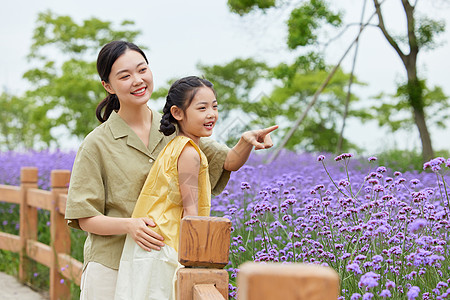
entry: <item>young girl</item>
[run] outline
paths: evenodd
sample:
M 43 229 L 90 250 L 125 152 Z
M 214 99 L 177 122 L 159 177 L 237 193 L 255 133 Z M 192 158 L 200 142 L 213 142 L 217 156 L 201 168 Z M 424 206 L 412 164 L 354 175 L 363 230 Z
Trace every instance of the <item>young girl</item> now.
M 209 137 L 218 119 L 217 101 L 213 85 L 207 80 L 192 76 L 177 80 L 169 90 L 161 122 L 160 131 L 167 136 L 175 132 L 177 123 L 179 131 L 177 135 L 161 152 L 152 167 L 137 202 L 132 217 L 137 218 L 148 217 L 156 222 L 155 231 L 163 237 L 166 245 L 159 251 L 145 251 L 128 235 L 126 239 L 120 265 L 115 299 L 175 299 L 174 284 L 177 269 L 181 266 L 178 262 L 178 248 L 181 217 L 192 215 L 209 216 L 211 199 L 210 194 L 211 189 L 208 173 L 208 161 L 204 154 L 198 146 L 201 137 Z M 231 171 L 238 170 L 246 161 L 253 146 L 249 141 L 256 136 L 254 132 L 243 133 L 241 140 L 227 155 L 224 164 L 224 169 Z M 259 131 L 258 138 L 263 138 L 278 127 L 274 126 Z

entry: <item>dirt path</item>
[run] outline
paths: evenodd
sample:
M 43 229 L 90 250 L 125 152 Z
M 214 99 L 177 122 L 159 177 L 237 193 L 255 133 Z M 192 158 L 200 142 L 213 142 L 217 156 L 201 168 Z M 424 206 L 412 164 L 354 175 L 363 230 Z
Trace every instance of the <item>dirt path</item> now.
M 22 284 L 14 277 L 0 272 L 0 299 L 5 300 L 18 300 L 16 299 L 25 300 L 44 300 L 49 299 L 47 295 L 43 295 Z

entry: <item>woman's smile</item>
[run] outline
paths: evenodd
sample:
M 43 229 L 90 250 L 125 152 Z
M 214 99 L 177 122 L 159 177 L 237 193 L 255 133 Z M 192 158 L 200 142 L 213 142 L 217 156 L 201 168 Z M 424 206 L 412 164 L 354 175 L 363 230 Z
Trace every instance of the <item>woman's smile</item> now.
M 147 87 L 144 87 L 140 88 L 130 93 L 132 94 L 139 97 L 145 95 L 146 91 L 147 91 Z

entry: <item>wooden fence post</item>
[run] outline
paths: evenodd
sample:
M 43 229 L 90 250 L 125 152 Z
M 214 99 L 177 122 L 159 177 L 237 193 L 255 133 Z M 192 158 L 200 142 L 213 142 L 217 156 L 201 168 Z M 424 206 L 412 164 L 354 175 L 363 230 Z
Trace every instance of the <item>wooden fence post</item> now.
M 68 268 L 68 266 L 60 265 L 58 261 L 58 254 L 62 253 L 70 255 L 71 245 L 70 231 L 64 218 L 64 211 L 60 211 L 59 204 L 59 194 L 67 194 L 70 177 L 70 170 L 52 170 L 51 175 L 51 183 L 53 198 L 50 219 L 51 225 L 50 229 L 51 233 L 51 245 L 54 252 L 52 256 L 50 271 L 50 299 L 54 300 L 59 299 L 70 299 L 70 290 L 69 285 L 61 274 L 62 268 Z
M 177 300 L 203 300 L 208 299 L 213 300 L 228 299 L 228 272 L 222 269 L 228 262 L 231 228 L 231 221 L 225 218 L 215 217 L 199 217 L 189 216 L 182 219 L 180 229 L 179 262 L 186 267 L 179 270 L 177 276 Z
M 238 300 L 276 300 L 280 299 L 287 300 L 336 300 L 339 296 L 339 276 L 332 268 L 321 266 L 308 264 L 296 263 L 283 264 L 279 263 L 268 263 L 264 264 L 251 262 L 246 262 L 240 266 L 240 270 L 237 277 L 238 289 Z
M 19 231 L 21 248 L 20 254 L 19 273 L 19 280 L 25 283 L 30 281 L 30 276 L 32 273 L 32 267 L 34 263 L 27 255 L 27 242 L 29 239 L 33 240 L 37 240 L 37 209 L 28 205 L 27 200 L 27 190 L 31 188 L 37 188 L 38 176 L 38 169 L 34 167 L 21 167 L 21 192 L 22 194 L 20 206 L 20 227 Z

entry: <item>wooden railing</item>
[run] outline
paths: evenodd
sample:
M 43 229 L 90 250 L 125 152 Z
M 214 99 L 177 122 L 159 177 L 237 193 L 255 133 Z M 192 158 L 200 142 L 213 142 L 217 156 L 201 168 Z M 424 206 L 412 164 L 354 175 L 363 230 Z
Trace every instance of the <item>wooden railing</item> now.
M 21 168 L 21 187 L 0 185 L 0 201 L 20 204 L 20 236 L 0 232 L 0 249 L 20 253 L 19 278 L 24 283 L 30 281 L 30 268 L 33 260 L 50 268 L 50 299 L 70 299 L 70 290 L 66 278 L 79 286 L 81 281 L 82 263 L 70 256 L 71 241 L 69 229 L 64 218 L 67 196 L 67 189 L 70 177 L 70 170 L 52 170 L 51 175 L 51 191 L 37 189 L 38 173 L 37 168 Z M 181 223 L 180 233 L 179 260 L 186 268 L 179 269 L 177 283 L 177 300 L 220 300 L 228 298 L 228 272 L 222 268 L 228 264 L 231 224 L 228 219 L 216 217 L 185 217 Z M 336 300 L 339 294 L 339 277 L 332 268 L 302 264 L 260 264 L 248 262 L 240 266 L 238 281 L 238 300 Z M 50 221 L 51 243 L 47 245 L 37 241 L 38 208 L 50 211 Z
M 221 268 L 228 264 L 231 224 L 228 219 L 215 217 L 185 217 L 181 222 L 179 253 L 179 262 L 186 267 L 178 271 L 177 286 L 177 300 L 221 300 L 228 299 L 228 273 Z M 240 266 L 237 280 L 239 300 L 336 300 L 339 295 L 339 276 L 332 268 L 315 265 L 296 263 L 289 264 L 271 263 L 264 264 L 251 262 L 246 262 Z
M 186 267 L 179 270 L 177 276 L 177 299 L 182 300 L 201 299 L 220 300 L 228 298 L 228 272 L 222 268 L 228 264 L 229 256 L 230 237 L 231 229 L 231 223 L 227 218 L 213 217 L 197 217 L 189 216 L 182 219 L 180 229 L 180 239 L 178 257 L 179 262 Z
M 79 286 L 81 281 L 82 263 L 76 260 L 70 256 L 71 241 L 69 229 L 65 220 L 64 215 L 67 198 L 67 189 L 70 177 L 70 170 L 52 170 L 51 175 L 51 191 L 37 189 L 38 175 L 37 168 L 26 167 L 21 169 L 21 183 L 19 187 L 15 186 L 0 185 L 0 201 L 16 204 L 20 205 L 20 223 L 19 236 L 0 232 L 0 249 L 19 253 L 20 260 L 19 265 L 19 280 L 25 283 L 30 282 L 32 261 L 36 261 L 50 268 L 50 276 L 49 280 L 50 286 L 50 299 L 70 299 L 70 289 L 67 280 L 71 280 Z M 37 241 L 38 232 L 38 209 L 50 210 L 50 246 Z

